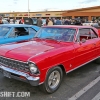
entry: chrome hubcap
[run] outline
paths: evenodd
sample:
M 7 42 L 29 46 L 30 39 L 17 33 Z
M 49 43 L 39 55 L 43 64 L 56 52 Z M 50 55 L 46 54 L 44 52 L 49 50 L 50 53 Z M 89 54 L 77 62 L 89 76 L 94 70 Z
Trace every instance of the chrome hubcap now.
M 53 71 L 50 75 L 48 79 L 48 83 L 49 87 L 53 89 L 57 87 L 60 81 L 60 73 L 57 71 Z

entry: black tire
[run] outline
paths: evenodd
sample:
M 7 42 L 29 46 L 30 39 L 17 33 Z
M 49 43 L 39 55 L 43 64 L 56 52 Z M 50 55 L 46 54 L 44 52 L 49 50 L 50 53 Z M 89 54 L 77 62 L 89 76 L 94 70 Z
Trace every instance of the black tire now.
M 100 64 L 100 58 L 97 58 L 95 61 L 95 63 Z
M 49 94 L 55 92 L 59 87 L 62 81 L 63 78 L 63 72 L 62 72 L 62 69 L 58 66 L 57 67 L 54 67 L 48 71 L 47 76 L 46 76 L 46 79 L 44 83 L 38 87 L 40 88 L 41 91 L 45 92 L 45 93 L 49 93 Z M 53 86 L 51 87 L 49 86 L 50 78 L 52 74 L 55 73 L 59 75 L 58 76 L 56 79 L 53 77 L 53 79 L 51 80 L 52 82 L 51 83 L 53 83 L 54 81 L 56 81 L 57 85 L 55 84 L 55 87 L 54 88 L 52 88 Z M 57 78 L 58 78 L 59 82 L 57 81 Z M 60 78 L 59 78 L 60 77 Z M 59 79 L 60 79 L 60 80 Z M 58 83 L 57 83 L 58 82 Z

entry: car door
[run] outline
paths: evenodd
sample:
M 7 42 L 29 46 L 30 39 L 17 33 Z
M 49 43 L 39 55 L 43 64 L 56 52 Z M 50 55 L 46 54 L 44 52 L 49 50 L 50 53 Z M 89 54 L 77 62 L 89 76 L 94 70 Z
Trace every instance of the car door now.
M 6 38 L 6 43 L 15 42 L 23 42 L 29 40 L 33 38 L 36 32 L 35 30 L 29 27 L 14 27 L 10 34 L 9 33 L 7 40 Z
M 95 58 L 99 56 L 100 55 L 99 51 L 100 53 L 100 38 L 97 34 L 94 29 L 92 29 L 90 30 L 91 34 L 91 37 L 94 41 L 95 48 L 93 49 L 95 49 L 95 53 L 93 54 L 95 54 Z
M 91 39 L 90 29 L 88 28 L 84 29 L 82 28 L 81 30 L 80 28 L 77 36 L 76 41 L 74 45 L 75 49 L 75 66 L 78 66 L 88 62 L 89 61 L 95 58 L 96 54 L 95 56 L 95 47 L 96 47 L 94 39 Z

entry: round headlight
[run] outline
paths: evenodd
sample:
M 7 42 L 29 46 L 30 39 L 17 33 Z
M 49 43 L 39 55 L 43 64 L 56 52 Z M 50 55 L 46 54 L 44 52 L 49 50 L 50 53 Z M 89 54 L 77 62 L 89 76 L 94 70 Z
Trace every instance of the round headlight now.
M 31 73 L 35 74 L 35 72 L 36 74 L 38 70 L 37 67 L 33 64 L 32 63 L 30 64 L 29 65 Z

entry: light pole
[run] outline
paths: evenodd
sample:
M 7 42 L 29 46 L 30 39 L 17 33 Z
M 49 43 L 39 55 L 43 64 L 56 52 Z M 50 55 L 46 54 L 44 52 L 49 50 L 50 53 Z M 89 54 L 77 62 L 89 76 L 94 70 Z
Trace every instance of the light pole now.
M 28 19 L 29 17 L 29 10 L 30 12 L 29 7 L 29 0 L 28 1 Z

